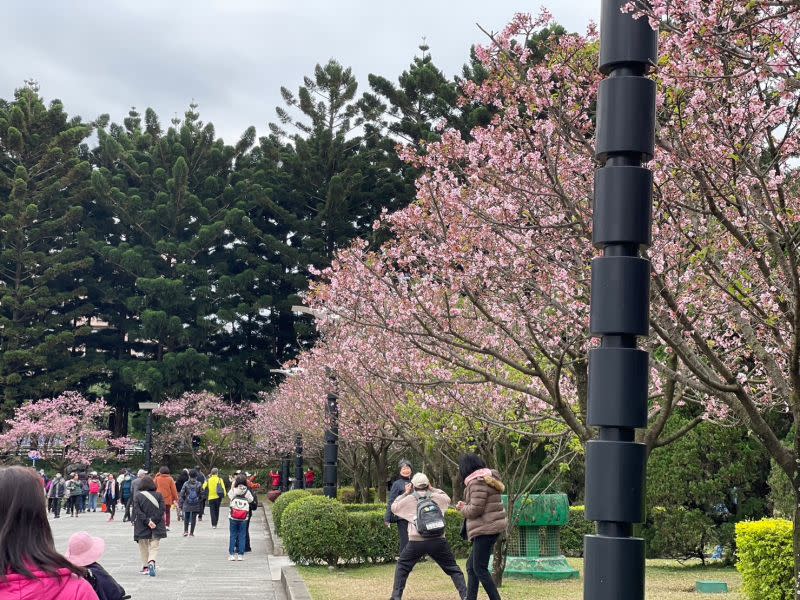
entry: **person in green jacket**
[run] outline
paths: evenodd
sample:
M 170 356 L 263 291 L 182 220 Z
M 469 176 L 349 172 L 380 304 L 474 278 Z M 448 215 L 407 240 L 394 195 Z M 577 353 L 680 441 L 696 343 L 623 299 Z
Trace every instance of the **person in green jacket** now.
M 221 503 L 227 492 L 224 481 L 220 476 L 217 468 L 213 468 L 209 477 L 203 485 L 203 489 L 207 491 L 207 495 L 211 516 L 211 522 L 213 530 L 217 528 Z

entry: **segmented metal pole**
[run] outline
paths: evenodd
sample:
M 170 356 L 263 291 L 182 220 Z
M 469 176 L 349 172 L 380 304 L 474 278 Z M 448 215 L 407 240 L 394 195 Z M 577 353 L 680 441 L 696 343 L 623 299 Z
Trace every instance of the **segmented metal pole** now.
M 337 495 L 338 469 L 338 443 L 339 427 L 338 420 L 339 416 L 338 403 L 338 396 L 333 392 L 327 394 L 327 410 L 329 422 L 329 427 L 325 433 L 324 461 L 323 476 L 323 492 L 325 496 L 336 499 Z
M 305 488 L 305 482 L 303 470 L 303 440 L 301 434 L 297 434 L 296 437 L 295 460 L 295 477 L 296 481 L 295 485 L 296 489 L 301 489 Z
M 600 70 L 606 77 L 600 84 L 597 111 L 596 156 L 602 167 L 595 172 L 593 243 L 604 254 L 592 262 L 591 335 L 602 338 L 600 348 L 590 350 L 588 424 L 597 428 L 597 437 L 586 445 L 585 518 L 597 522 L 597 534 L 585 536 L 584 600 L 643 600 L 645 595 L 645 548 L 643 539 L 633 537 L 633 525 L 644 520 L 645 446 L 635 442 L 635 430 L 647 426 L 648 353 L 637 348 L 637 337 L 649 335 L 650 263 L 640 256 L 640 247 L 651 245 L 652 172 L 642 165 L 654 157 L 656 84 L 647 76 L 657 59 L 657 35 L 646 18 L 635 19 L 621 9 L 629 0 L 602 0 Z

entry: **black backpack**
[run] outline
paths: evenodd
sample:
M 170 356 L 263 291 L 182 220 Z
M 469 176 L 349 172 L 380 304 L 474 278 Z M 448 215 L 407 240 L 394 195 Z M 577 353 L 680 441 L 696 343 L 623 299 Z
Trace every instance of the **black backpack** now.
M 413 495 L 417 501 L 417 509 L 416 528 L 419 534 L 424 537 L 437 537 L 443 534 L 445 529 L 445 523 L 442 511 L 429 494 L 422 495 L 415 491 Z
M 127 595 L 124 589 L 114 580 L 108 577 L 102 570 L 93 570 L 87 567 L 85 578 L 91 585 L 100 600 L 123 600 L 130 599 L 130 595 Z

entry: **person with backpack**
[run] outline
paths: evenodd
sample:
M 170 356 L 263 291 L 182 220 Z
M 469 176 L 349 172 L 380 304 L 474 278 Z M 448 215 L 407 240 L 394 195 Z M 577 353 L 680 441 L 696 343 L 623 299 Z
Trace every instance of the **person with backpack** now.
M 230 502 L 229 507 L 229 526 L 230 530 L 229 545 L 229 561 L 243 560 L 246 546 L 247 522 L 250 515 L 251 505 L 254 501 L 254 497 L 248 488 L 246 476 L 242 474 L 237 476 L 228 494 Z
M 146 475 L 140 478 L 138 489 L 133 499 L 134 529 L 134 541 L 138 543 L 143 566 L 142 574 L 156 577 L 156 562 L 161 540 L 167 537 L 167 530 L 165 524 L 165 505 L 163 497 L 156 489 L 154 479 Z
M 73 473 L 71 479 L 66 484 L 67 506 L 67 513 L 72 517 L 78 518 L 79 514 L 79 502 L 83 492 L 81 482 L 77 473 Z
M 167 531 L 169 531 L 171 520 L 171 512 L 172 506 L 178 503 L 178 494 L 174 480 L 171 476 L 169 467 L 163 466 L 159 469 L 159 473 L 154 479 L 158 491 L 161 495 L 164 501 L 165 507 L 165 524 Z
M 197 518 L 201 508 L 203 495 L 204 495 L 203 486 L 197 479 L 197 471 L 193 469 L 189 472 L 189 478 L 187 482 L 182 485 L 179 495 L 179 510 L 183 513 L 184 529 L 183 537 L 189 536 L 194 537 Z
M 459 471 L 465 486 L 465 500 L 458 503 L 456 507 L 465 518 L 467 539 L 473 544 L 467 563 L 468 585 L 467 600 L 477 600 L 480 584 L 484 588 L 489 600 L 502 600 L 488 568 L 488 564 L 498 537 L 507 529 L 507 518 L 501 495 L 505 489 L 498 472 L 488 469 L 483 459 L 475 454 L 465 454 L 459 458 Z
M 100 493 L 101 484 L 96 472 L 93 472 L 88 479 L 88 484 L 89 490 L 87 512 L 96 512 L 98 500 Z
M 65 481 L 61 474 L 57 473 L 50 483 L 50 488 L 48 492 L 49 509 L 53 512 L 54 518 L 60 518 L 60 514 L 62 501 L 65 495 Z
M 391 510 L 396 516 L 408 522 L 408 542 L 401 553 L 397 563 L 391 600 L 401 600 L 408 577 L 416 564 L 426 555 L 430 556 L 452 580 L 462 600 L 467 596 L 467 586 L 464 576 L 456 561 L 454 554 L 445 536 L 445 521 L 444 514 L 450 503 L 450 497 L 441 490 L 432 487 L 427 476 L 417 472 L 406 486 L 402 494 L 392 503 Z
M 211 524 L 213 529 L 217 528 L 221 503 L 227 492 L 224 480 L 219 475 L 219 470 L 216 468 L 212 468 L 210 477 L 203 483 L 203 487 L 206 491 L 206 495 L 211 515 Z
M 399 548 L 398 555 L 402 554 L 405 547 L 408 542 L 408 522 L 397 517 L 392 511 L 392 506 L 395 500 L 404 493 L 407 486 L 411 481 L 412 469 L 411 463 L 405 459 L 399 460 L 399 478 L 392 485 L 389 492 L 385 520 L 386 527 L 390 527 L 392 523 L 396 523 L 398 528 L 399 540 Z
M 123 587 L 98 563 L 105 550 L 105 542 L 102 538 L 92 537 L 87 531 L 75 532 L 69 539 L 66 558 L 75 565 L 86 570 L 85 578 L 91 585 L 100 600 L 122 600 L 128 597 Z
M 43 495 L 41 480 L 33 469 L 19 466 L 0 468 L 0 600 L 46 600 L 58 598 L 73 600 L 98 600 L 98 596 L 84 578 L 85 570 L 73 564 L 56 550 Z
M 109 474 L 106 480 L 103 490 L 103 501 L 106 505 L 106 509 L 109 515 L 109 521 L 113 520 L 115 515 L 116 507 L 119 497 L 119 485 L 113 474 Z

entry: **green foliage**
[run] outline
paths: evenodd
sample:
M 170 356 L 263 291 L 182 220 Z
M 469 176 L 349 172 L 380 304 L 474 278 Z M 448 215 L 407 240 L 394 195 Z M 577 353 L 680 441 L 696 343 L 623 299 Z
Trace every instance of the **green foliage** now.
M 359 503 L 361 498 L 360 494 L 357 494 L 355 488 L 352 486 L 342 486 L 337 491 L 337 499 L 344 504 L 355 504 Z M 376 493 L 374 489 L 370 489 L 368 492 L 368 497 L 371 501 L 375 501 Z
M 345 509 L 348 513 L 370 512 L 383 511 L 385 514 L 386 506 L 387 505 L 380 503 L 360 504 L 354 503 L 343 504 Z
M 311 496 L 311 494 L 305 490 L 291 490 L 281 494 L 274 503 L 272 510 L 275 527 L 278 534 L 281 534 L 282 530 L 282 520 L 283 514 L 287 507 L 293 503 L 307 497 Z
M 399 538 L 396 526 L 386 527 L 384 520 L 384 510 L 374 510 L 368 511 L 356 511 L 348 510 L 347 517 L 347 533 L 346 540 L 341 558 L 350 563 L 379 563 L 393 561 L 397 555 L 399 544 Z
M 736 540 L 739 559 L 736 567 L 742 575 L 744 592 L 750 600 L 788 600 L 794 598 L 793 529 L 791 521 L 772 519 L 767 519 L 755 522 L 741 522 L 736 525 Z
M 327 564 L 335 567 L 344 554 L 348 529 L 348 515 L 339 502 L 325 497 L 310 495 L 289 505 L 283 513 L 282 539 L 288 555 L 293 562 L 300 564 Z
M 771 459 L 768 483 L 770 489 L 769 496 L 769 501 L 772 507 L 772 513 L 774 517 L 787 518 L 793 518 L 795 503 L 796 503 L 794 490 L 790 480 L 783 470 L 774 459 Z
M 648 552 L 653 556 L 683 560 L 691 558 L 699 558 L 704 561 L 706 547 L 714 540 L 715 524 L 712 519 L 700 510 L 681 507 L 671 507 L 667 509 L 657 509 L 653 511 L 652 519 L 651 534 L 649 538 Z
M 585 512 L 585 506 L 571 506 L 569 509 L 569 520 L 566 526 L 561 529 L 561 541 L 562 551 L 565 556 L 576 557 L 582 557 L 584 548 L 584 535 L 595 534 L 595 526 L 593 522 L 588 521 L 584 518 Z

